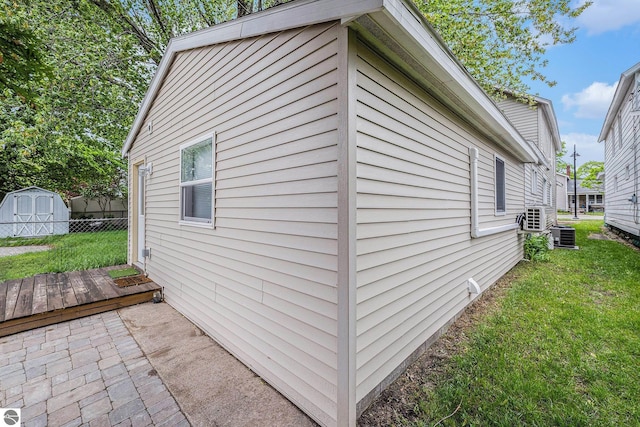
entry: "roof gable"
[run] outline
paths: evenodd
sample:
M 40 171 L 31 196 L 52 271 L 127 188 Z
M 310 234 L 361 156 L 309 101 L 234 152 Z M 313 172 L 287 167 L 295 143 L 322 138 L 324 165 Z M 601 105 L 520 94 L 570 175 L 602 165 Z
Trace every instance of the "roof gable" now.
M 338 21 L 352 28 L 390 58 L 403 66 L 403 70 L 424 86 L 440 101 L 475 128 L 514 154 L 518 159 L 528 162 L 537 162 L 537 155 L 490 98 L 457 60 L 413 4 L 406 0 L 303 0 L 289 3 L 180 37 L 171 40 L 142 103 L 122 150 L 122 155 L 126 156 L 143 125 L 147 115 L 177 54 L 183 51 L 226 42 L 325 22 Z
M 616 117 L 626 97 L 626 95 L 635 79 L 635 74 L 640 71 L 640 62 L 622 73 L 615 92 L 604 121 L 603 126 L 598 137 L 598 142 L 604 141 L 611 128 Z

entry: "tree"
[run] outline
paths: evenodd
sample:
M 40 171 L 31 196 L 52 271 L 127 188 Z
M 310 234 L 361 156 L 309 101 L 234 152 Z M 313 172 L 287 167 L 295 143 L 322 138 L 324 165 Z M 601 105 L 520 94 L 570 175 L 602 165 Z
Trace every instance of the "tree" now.
M 579 16 L 591 3 L 587 1 L 578 7 L 572 7 L 570 0 L 416 0 L 416 4 L 453 52 L 470 73 L 489 94 L 499 97 L 506 91 L 514 93 L 522 99 L 528 99 L 526 79 L 538 80 L 552 87 L 556 83 L 542 73 L 542 69 L 547 65 L 547 61 L 543 58 L 548 46 L 574 42 L 576 28 L 565 28 L 564 23 Z
M 578 167 L 576 173 L 577 177 L 581 181 L 580 185 L 585 188 L 594 188 L 602 185 L 602 181 L 598 178 L 598 174 L 604 171 L 604 163 L 599 161 L 589 161 Z
M 30 27 L 26 18 L 26 13 L 20 13 L 14 9 L 14 5 L 4 0 L 0 8 L 0 98 L 16 95 L 23 101 L 31 101 L 37 96 L 32 86 L 50 73 L 50 68 L 45 62 L 43 52 L 43 44 L 36 34 Z
M 567 153 L 566 141 L 562 141 L 562 147 L 560 151 L 561 152 L 556 153 L 556 171 L 557 173 L 566 174 L 567 168 L 569 165 L 565 160 L 564 162 L 564 157 Z M 573 175 L 573 170 L 572 173 Z

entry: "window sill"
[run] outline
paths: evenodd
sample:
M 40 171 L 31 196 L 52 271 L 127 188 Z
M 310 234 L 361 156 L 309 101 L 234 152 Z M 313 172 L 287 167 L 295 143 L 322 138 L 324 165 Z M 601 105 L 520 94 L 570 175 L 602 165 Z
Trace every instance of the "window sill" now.
M 196 222 L 190 221 L 180 220 L 178 225 L 185 226 L 190 226 L 200 228 L 214 229 L 214 227 L 213 223 L 207 222 Z

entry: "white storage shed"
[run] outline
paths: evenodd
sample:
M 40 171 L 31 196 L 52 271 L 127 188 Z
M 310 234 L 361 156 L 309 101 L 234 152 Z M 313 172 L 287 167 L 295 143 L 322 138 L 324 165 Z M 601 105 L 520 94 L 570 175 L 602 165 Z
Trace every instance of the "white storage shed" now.
M 69 230 L 69 211 L 65 203 L 57 193 L 33 186 L 11 192 L 7 194 L 0 205 L 0 238 L 7 237 L 29 237 L 59 234 L 67 234 Z

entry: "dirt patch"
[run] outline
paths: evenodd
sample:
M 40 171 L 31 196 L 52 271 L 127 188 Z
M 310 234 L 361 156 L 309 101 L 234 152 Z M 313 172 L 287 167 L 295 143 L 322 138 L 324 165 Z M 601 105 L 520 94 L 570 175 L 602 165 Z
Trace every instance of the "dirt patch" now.
M 416 405 L 420 395 L 426 391 L 435 389 L 439 379 L 445 371 L 448 362 L 454 355 L 464 353 L 469 340 L 468 335 L 482 320 L 499 308 L 502 301 L 512 282 L 520 276 L 515 272 L 511 271 L 504 276 L 490 288 L 484 291 L 481 296 L 468 306 L 460 316 L 438 340 L 371 404 L 358 420 L 358 426 L 362 427 L 392 425 L 397 425 L 400 418 L 411 421 L 416 419 L 418 415 L 415 410 Z
M 588 239 L 595 240 L 610 240 L 608 237 L 603 234 L 597 233 L 591 233 L 588 235 Z
M 629 241 L 624 235 L 620 235 L 613 231 L 609 227 L 603 226 L 601 230 L 602 234 L 610 240 L 613 240 L 619 242 L 624 245 L 637 251 L 640 251 L 640 248 Z
M 138 276 L 125 277 L 113 280 L 118 287 L 125 287 L 137 285 L 145 283 L 152 282 L 152 280 L 147 277 L 143 275 L 136 275 Z

